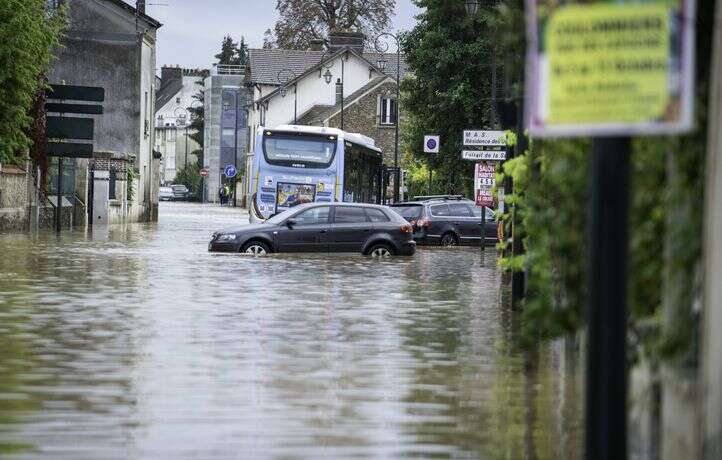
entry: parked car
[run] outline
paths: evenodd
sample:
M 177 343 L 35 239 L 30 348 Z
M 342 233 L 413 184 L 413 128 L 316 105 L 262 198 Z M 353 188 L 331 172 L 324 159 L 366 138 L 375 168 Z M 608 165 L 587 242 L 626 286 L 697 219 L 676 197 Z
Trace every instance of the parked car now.
M 180 184 L 175 184 L 171 186 L 173 193 L 173 200 L 188 200 L 190 196 L 190 192 L 188 188 L 184 185 Z
M 159 200 L 162 201 L 171 201 L 174 199 L 174 195 L 172 187 L 160 187 L 159 190 Z
M 474 202 L 459 196 L 435 196 L 433 197 L 419 197 L 418 201 L 399 203 L 392 206 L 394 210 L 411 223 L 414 229 L 414 240 L 421 244 L 433 244 L 445 246 L 470 245 L 479 245 L 481 240 L 481 208 L 477 207 Z M 498 240 L 498 225 L 493 210 L 485 207 L 486 219 L 484 236 L 485 244 L 495 244 Z
M 379 258 L 401 255 L 409 256 L 415 254 L 416 244 L 412 236 L 413 231 L 412 226 L 390 208 L 376 205 L 341 203 L 328 204 L 311 203 L 298 206 L 268 219 L 264 223 L 227 229 L 214 233 L 209 244 L 209 252 L 238 252 L 256 255 L 286 252 L 340 252 L 359 253 Z

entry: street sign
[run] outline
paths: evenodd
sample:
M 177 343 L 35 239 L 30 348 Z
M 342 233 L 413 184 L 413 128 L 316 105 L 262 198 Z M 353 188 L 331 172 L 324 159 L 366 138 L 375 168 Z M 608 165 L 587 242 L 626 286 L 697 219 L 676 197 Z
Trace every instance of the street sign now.
M 224 175 L 228 178 L 232 178 L 236 177 L 237 173 L 235 166 L 231 165 L 227 165 L 224 170 Z
M 424 153 L 439 153 L 440 143 L 440 136 L 436 135 L 426 135 L 424 138 Z
M 208 177 L 209 173 L 209 170 L 206 168 L 204 168 L 200 170 L 200 176 L 204 177 Z
M 476 205 L 481 207 L 485 206 L 489 207 L 493 206 L 493 195 L 492 190 L 496 183 L 496 163 L 490 162 L 480 162 L 476 164 L 475 173 L 475 197 Z
M 505 150 L 463 150 L 462 153 L 462 159 L 466 160 L 479 161 L 501 161 L 506 160 L 507 156 Z
M 594 0 L 582 1 L 528 0 L 527 35 L 529 42 L 526 83 L 530 100 L 526 107 L 526 123 L 534 137 L 606 136 L 671 134 L 689 131 L 693 127 L 694 104 L 695 0 L 647 0 L 643 2 Z
M 466 130 L 464 133 L 464 146 L 507 146 L 506 133 L 503 131 L 490 131 Z

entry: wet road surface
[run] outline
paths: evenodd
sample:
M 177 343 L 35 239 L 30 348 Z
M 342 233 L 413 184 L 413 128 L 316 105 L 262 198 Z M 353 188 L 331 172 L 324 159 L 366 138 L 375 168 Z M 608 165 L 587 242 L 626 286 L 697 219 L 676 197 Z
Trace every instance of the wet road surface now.
M 490 249 L 483 258 L 477 248 L 421 249 L 415 257 L 378 261 L 354 255 L 279 255 L 258 259 L 237 255 L 216 255 L 205 252 L 211 231 L 248 221 L 238 210 L 163 202 L 158 224 L 120 226 L 62 235 L 0 235 L 0 458 L 25 459 L 392 458 L 572 459 L 581 457 L 580 392 L 579 366 L 566 346 L 558 344 L 525 353 L 514 343 L 516 317 L 505 307 L 495 255 Z

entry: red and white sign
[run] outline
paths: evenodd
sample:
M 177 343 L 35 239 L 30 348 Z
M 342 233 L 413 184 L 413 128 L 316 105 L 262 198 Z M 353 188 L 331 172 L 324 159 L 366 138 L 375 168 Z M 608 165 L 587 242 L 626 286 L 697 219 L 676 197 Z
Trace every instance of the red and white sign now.
M 209 173 L 209 170 L 206 168 L 204 168 L 200 170 L 200 175 L 203 177 L 208 177 Z
M 476 205 L 480 207 L 486 206 L 489 207 L 493 206 L 493 195 L 492 190 L 496 183 L 496 163 L 490 162 L 480 162 L 476 164 L 475 173 L 475 197 Z

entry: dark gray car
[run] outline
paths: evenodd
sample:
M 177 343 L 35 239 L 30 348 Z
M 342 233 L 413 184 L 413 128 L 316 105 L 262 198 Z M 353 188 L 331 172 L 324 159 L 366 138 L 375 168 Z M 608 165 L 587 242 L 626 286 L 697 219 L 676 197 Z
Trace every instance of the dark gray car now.
M 213 234 L 209 247 L 210 252 L 238 252 L 257 255 L 280 252 L 354 252 L 377 257 L 387 257 L 393 255 L 413 255 L 417 247 L 413 239 L 413 228 L 408 222 L 388 207 L 374 205 L 341 203 L 335 204 L 312 203 L 301 205 L 269 219 L 263 223 L 222 230 Z

